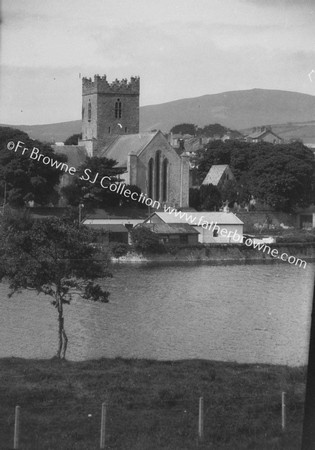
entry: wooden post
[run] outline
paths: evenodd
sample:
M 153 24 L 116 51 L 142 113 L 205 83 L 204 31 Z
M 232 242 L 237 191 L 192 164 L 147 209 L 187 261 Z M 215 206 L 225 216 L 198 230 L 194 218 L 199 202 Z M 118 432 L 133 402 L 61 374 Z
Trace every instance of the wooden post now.
M 286 393 L 284 392 L 282 392 L 282 431 L 285 431 L 286 425 L 286 405 L 285 401 L 286 397 Z
M 105 449 L 105 431 L 106 413 L 106 402 L 102 403 L 101 416 L 101 422 L 100 439 L 100 449 Z
M 203 441 L 204 433 L 204 404 L 203 397 L 200 397 L 199 400 L 199 411 L 198 430 L 198 436 L 200 441 Z
M 315 419 L 315 279 L 314 279 L 313 301 L 312 310 L 310 332 L 310 334 L 308 364 L 307 378 L 305 399 L 304 416 L 303 427 L 302 446 L 302 450 L 315 450 L 315 425 L 314 427 Z
M 19 449 L 19 443 L 20 425 L 20 406 L 16 406 L 15 411 L 15 417 L 14 436 L 14 449 Z

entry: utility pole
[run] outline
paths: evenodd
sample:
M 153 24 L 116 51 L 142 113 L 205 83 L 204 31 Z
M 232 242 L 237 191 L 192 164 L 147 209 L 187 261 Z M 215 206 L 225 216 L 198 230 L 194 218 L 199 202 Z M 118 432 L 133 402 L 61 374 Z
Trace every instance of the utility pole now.
M 308 364 L 307 377 L 306 392 L 305 396 L 304 419 L 303 425 L 302 446 L 302 450 L 315 450 L 315 281 L 314 279 L 313 302 L 312 306 L 311 325 L 310 330 L 309 353 Z
M 79 225 L 81 224 L 82 218 L 82 208 L 84 208 L 84 204 L 83 203 L 79 203 Z

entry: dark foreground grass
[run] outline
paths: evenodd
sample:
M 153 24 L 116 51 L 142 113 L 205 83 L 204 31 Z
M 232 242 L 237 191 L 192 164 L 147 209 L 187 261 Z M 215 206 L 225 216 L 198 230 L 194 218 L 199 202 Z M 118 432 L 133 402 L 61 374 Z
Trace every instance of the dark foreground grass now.
M 21 405 L 21 449 L 36 450 L 98 449 L 102 402 L 107 401 L 106 434 L 106 449 L 147 450 L 167 449 L 171 450 L 200 449 L 299 449 L 301 439 L 306 368 L 290 368 L 282 366 L 244 365 L 198 360 L 169 362 L 141 360 L 105 359 L 81 362 L 62 362 L 55 360 L 28 360 L 7 358 L 0 360 L 0 449 L 13 448 L 14 410 L 16 405 Z M 204 443 L 198 443 L 198 402 L 201 395 L 204 399 Z M 287 405 L 287 427 L 284 434 L 281 429 L 281 391 L 286 391 Z

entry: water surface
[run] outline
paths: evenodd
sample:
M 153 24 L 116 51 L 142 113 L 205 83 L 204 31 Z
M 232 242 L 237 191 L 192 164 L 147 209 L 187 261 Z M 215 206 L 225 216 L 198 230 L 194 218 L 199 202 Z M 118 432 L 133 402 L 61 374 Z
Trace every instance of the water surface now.
M 114 278 L 102 281 L 111 293 L 109 304 L 90 303 L 78 298 L 69 306 L 65 306 L 65 323 L 69 338 L 68 358 L 74 360 L 103 357 L 128 357 L 163 359 L 182 359 L 199 358 L 239 362 L 299 365 L 307 362 L 308 343 L 314 271 L 315 265 L 309 264 L 306 270 L 285 264 L 271 265 L 187 266 L 150 267 L 136 266 L 114 266 Z M 0 356 L 15 356 L 35 358 L 48 358 L 54 355 L 57 344 L 57 315 L 47 296 L 38 295 L 28 291 L 8 299 L 6 285 L 0 284 Z

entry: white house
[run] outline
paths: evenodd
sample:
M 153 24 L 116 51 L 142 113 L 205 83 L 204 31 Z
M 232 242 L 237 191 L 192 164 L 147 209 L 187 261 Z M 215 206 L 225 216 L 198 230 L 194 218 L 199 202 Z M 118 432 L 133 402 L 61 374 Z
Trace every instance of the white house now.
M 200 243 L 242 243 L 243 239 L 243 222 L 234 214 L 230 212 L 187 212 L 178 211 L 174 212 L 155 212 L 144 222 L 155 223 L 187 223 L 192 226 L 195 230 L 199 232 L 198 239 Z

